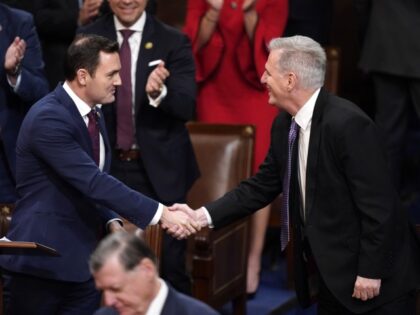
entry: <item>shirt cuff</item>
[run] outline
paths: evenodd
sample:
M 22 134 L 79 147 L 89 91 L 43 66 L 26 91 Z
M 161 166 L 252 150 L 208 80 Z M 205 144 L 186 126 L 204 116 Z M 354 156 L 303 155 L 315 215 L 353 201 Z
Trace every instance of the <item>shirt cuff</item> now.
M 14 86 L 9 79 L 9 76 L 7 75 L 6 74 L 7 80 L 9 84 L 13 89 L 13 90 L 16 94 L 20 85 L 21 79 L 21 72 L 20 72 L 16 80 L 16 82 Z
M 160 203 L 159 202 L 158 208 L 153 218 L 149 224 L 150 225 L 155 225 L 160 221 L 163 211 L 163 205 Z
M 109 227 L 110 223 L 113 223 L 111 222 L 118 221 L 116 222 L 120 223 L 121 226 L 123 226 L 123 221 L 119 218 L 115 218 L 110 220 L 106 223 L 106 227 L 109 232 Z
M 157 108 L 165 97 L 166 97 L 167 93 L 167 89 L 166 85 L 163 85 L 162 88 L 162 90 L 160 94 L 157 98 L 153 99 L 148 93 L 147 96 L 149 100 L 149 104 L 154 107 Z
M 208 211 L 204 206 L 203 208 L 202 206 L 203 212 L 205 214 L 207 221 L 209 229 L 210 228 L 214 228 L 214 226 L 210 215 Z

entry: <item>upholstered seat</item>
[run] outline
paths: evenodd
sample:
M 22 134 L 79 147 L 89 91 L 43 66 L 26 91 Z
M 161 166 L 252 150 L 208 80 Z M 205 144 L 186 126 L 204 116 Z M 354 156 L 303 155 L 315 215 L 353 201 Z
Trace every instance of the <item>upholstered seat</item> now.
M 189 248 L 193 281 L 193 296 L 209 304 L 215 308 L 219 308 L 229 301 L 233 301 L 234 314 L 246 314 L 246 279 L 248 244 L 248 217 L 218 230 L 213 230 L 206 228 L 190 239 Z M 190 191 L 187 198 L 189 205 L 193 208 L 198 208 L 210 201 L 217 199 L 233 188 L 242 180 L 251 175 L 254 137 L 254 128 L 250 125 L 231 125 L 196 123 L 189 123 L 188 127 L 195 152 L 201 172 L 201 176 L 196 182 Z

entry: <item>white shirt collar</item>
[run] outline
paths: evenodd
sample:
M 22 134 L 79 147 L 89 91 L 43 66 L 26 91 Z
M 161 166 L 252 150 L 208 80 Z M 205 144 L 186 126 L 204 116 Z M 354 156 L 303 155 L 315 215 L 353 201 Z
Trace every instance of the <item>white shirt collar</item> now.
M 113 16 L 114 20 L 115 27 L 117 31 L 128 29 L 132 30 L 136 32 L 143 32 L 146 20 L 146 11 L 144 11 L 140 18 L 131 26 L 129 27 L 128 28 L 123 25 L 122 24 L 115 15 Z
M 150 315 L 161 314 L 163 308 L 169 291 L 167 284 L 163 280 L 159 278 L 160 284 L 160 288 L 158 292 L 158 293 L 151 303 L 146 313 L 146 315 Z
M 76 95 L 67 82 L 64 82 L 63 87 L 63 88 L 68 94 L 75 104 L 82 117 L 84 117 L 89 114 L 89 113 L 92 109 L 89 105 Z
M 304 130 L 309 126 L 312 119 L 314 109 L 316 101 L 320 92 L 320 88 L 319 87 L 312 95 L 304 105 L 300 109 L 297 113 L 294 118 L 299 127 Z

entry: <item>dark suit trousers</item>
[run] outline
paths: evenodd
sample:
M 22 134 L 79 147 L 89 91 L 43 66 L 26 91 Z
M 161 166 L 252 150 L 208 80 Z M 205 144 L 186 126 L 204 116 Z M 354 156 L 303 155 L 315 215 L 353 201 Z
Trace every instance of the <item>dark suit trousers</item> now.
M 160 271 L 160 276 L 167 281 L 178 291 L 191 296 L 191 281 L 186 270 L 186 248 L 187 244 L 186 240 L 178 240 L 164 233 Z M 174 203 L 185 203 L 185 198 L 178 200 L 161 200 L 154 190 L 148 177 L 143 163 L 141 159 L 132 161 L 122 161 L 115 157 L 112 162 L 111 174 L 133 189 L 140 192 L 149 197 L 161 202 L 165 205 L 171 205 Z
M 3 274 L 3 305 L 4 309 L 3 314 L 12 315 L 21 315 L 25 314 L 36 315 L 91 315 L 100 306 L 100 294 L 96 289 L 93 279 L 81 283 L 52 280 L 16 273 L 13 273 L 4 271 Z
M 388 160 L 395 185 L 399 189 L 402 182 L 402 177 L 401 172 L 403 155 L 407 132 L 410 110 L 412 105 L 420 118 L 420 79 L 397 76 L 379 73 L 374 73 L 373 79 L 375 90 L 376 104 L 375 121 L 383 135 L 384 142 L 387 148 Z
M 411 292 L 394 300 L 371 311 L 357 314 L 358 315 L 416 315 L 416 296 L 415 292 Z M 342 306 L 328 289 L 323 281 L 320 276 L 319 279 L 318 308 L 317 313 L 319 315 L 356 315 L 356 313 L 351 312 Z

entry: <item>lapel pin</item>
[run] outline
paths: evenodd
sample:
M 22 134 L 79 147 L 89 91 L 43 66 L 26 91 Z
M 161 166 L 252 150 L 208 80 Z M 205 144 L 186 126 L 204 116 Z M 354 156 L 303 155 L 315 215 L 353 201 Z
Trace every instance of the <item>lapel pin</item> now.
M 145 44 L 145 48 L 148 49 L 154 48 L 153 47 L 153 43 L 152 42 L 148 42 Z

